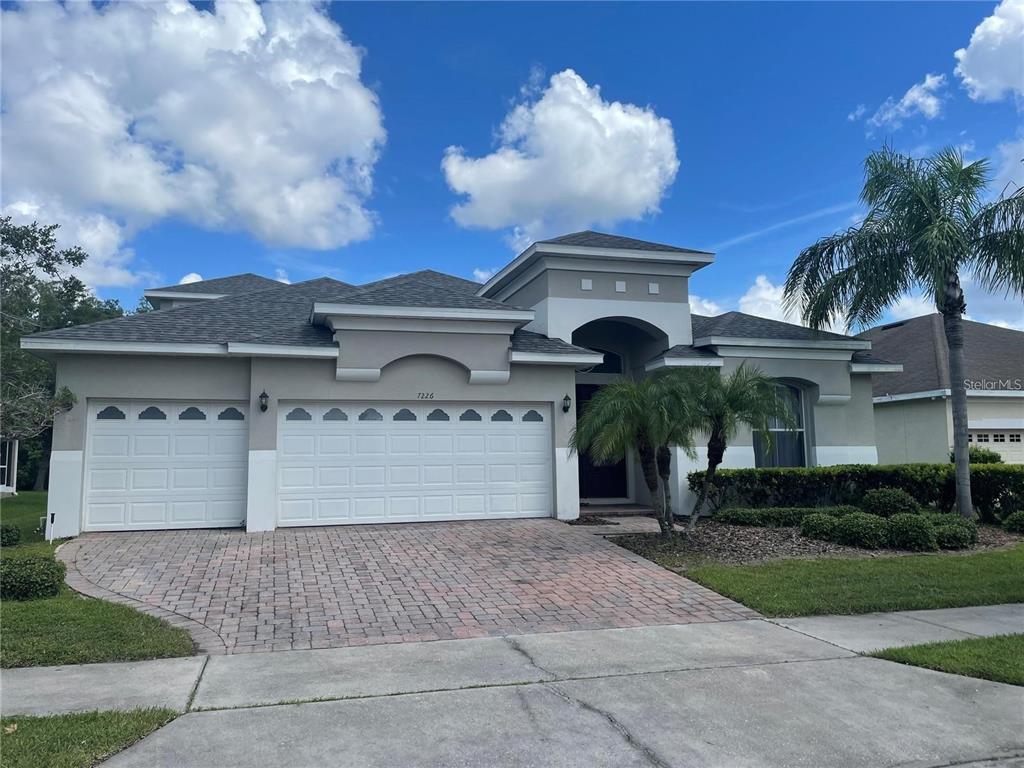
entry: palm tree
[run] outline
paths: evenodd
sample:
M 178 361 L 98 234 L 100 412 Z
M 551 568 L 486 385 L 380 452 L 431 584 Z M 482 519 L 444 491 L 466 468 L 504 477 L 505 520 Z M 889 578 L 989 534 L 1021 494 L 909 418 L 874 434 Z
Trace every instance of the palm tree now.
M 635 453 L 663 535 L 670 535 L 673 530 L 670 487 L 671 447 L 677 445 L 688 447 L 692 446 L 688 421 L 691 405 L 689 398 L 681 397 L 677 378 L 666 373 L 639 380 L 622 379 L 602 387 L 585 405 L 570 438 L 570 451 L 585 451 L 598 464 L 614 463 L 631 453 Z
M 685 396 L 692 400 L 690 423 L 697 431 L 708 434 L 707 453 L 708 462 L 701 491 L 690 515 L 688 530 L 693 530 L 713 487 L 716 472 L 723 459 L 726 448 L 742 425 L 762 435 L 767 450 L 771 446 L 770 426 L 775 423 L 793 426 L 793 419 L 787 399 L 781 394 L 776 380 L 763 374 L 759 369 L 744 362 L 730 374 L 723 376 L 715 369 L 703 368 L 681 370 L 690 380 Z
M 985 159 L 966 164 L 959 150 L 949 148 L 925 160 L 906 157 L 887 147 L 868 156 L 865 162 L 865 180 L 860 196 L 869 211 L 861 224 L 823 239 L 801 252 L 789 271 L 784 291 L 788 307 L 799 308 L 806 323 L 816 329 L 842 317 L 848 328 L 876 323 L 890 306 L 909 291 L 924 291 L 942 315 L 948 349 L 954 437 L 954 452 L 958 510 L 964 517 L 973 517 L 970 484 L 962 317 L 967 308 L 961 283 L 962 274 L 989 291 L 1024 294 L 1024 189 L 986 204 L 982 200 L 988 180 L 989 164 Z

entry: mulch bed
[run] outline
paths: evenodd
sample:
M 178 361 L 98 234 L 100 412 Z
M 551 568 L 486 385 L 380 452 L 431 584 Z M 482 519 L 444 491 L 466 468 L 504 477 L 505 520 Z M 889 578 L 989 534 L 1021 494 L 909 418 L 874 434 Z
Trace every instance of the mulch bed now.
M 843 557 L 866 558 L 919 554 L 900 550 L 868 550 L 802 537 L 797 527 L 773 528 L 729 525 L 705 520 L 691 533 L 681 532 L 666 542 L 659 534 L 614 535 L 607 537 L 613 542 L 645 557 L 659 554 L 673 556 L 676 571 L 711 563 L 730 564 L 753 564 L 782 559 L 803 559 L 829 557 Z M 980 525 L 978 543 L 972 550 L 942 551 L 942 555 L 953 556 L 1006 547 L 1024 540 L 1024 536 L 1010 533 L 992 525 Z
M 566 521 L 567 525 L 582 526 L 616 526 L 620 523 L 592 515 L 582 515 L 578 518 L 573 520 Z

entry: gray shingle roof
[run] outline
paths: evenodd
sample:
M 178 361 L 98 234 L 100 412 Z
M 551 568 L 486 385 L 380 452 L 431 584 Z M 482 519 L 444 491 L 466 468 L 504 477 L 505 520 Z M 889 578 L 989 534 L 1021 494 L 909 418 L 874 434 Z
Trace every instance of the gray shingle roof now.
M 715 316 L 692 315 L 693 338 L 716 336 L 739 338 L 752 338 L 776 340 L 813 341 L 836 340 L 853 341 L 853 337 L 829 332 L 813 330 L 807 327 L 733 311 Z
M 656 357 L 675 358 L 715 358 L 719 356 L 708 348 L 703 348 L 686 345 L 677 345 L 670 348 Z
M 518 329 L 511 335 L 511 350 L 516 351 L 557 354 L 596 354 L 593 350 L 571 344 L 559 338 L 549 338 L 539 333 Z
M 251 273 L 241 274 L 189 283 L 148 289 L 146 291 L 163 291 L 180 293 L 217 294 L 232 295 L 263 290 L 282 285 L 279 281 Z
M 874 397 L 949 389 L 948 348 L 945 338 L 942 315 L 936 313 L 863 331 L 858 337 L 871 341 L 874 353 L 893 362 L 902 364 L 904 369 L 901 373 L 875 374 L 872 379 Z M 1024 332 L 966 320 L 963 324 L 966 375 L 967 379 L 992 381 L 1024 379 Z
M 711 255 L 710 252 L 697 250 L 614 235 L 587 230 L 537 242 L 540 244 L 555 244 L 575 246 L 629 250 L 654 251 L 664 251 L 686 253 L 697 253 Z
M 859 350 L 854 352 L 851 358 L 851 363 L 866 364 L 880 364 L 887 365 L 892 364 L 892 361 L 880 358 L 869 351 Z
M 522 308 L 475 295 L 481 285 L 463 279 L 428 270 L 381 280 L 361 287 L 352 287 L 322 300 L 335 303 L 380 306 L 397 306 L 494 310 L 499 311 L 521 311 Z
M 274 287 L 253 293 L 238 295 L 165 310 L 135 315 L 35 334 L 31 338 L 48 338 L 155 343 L 216 343 L 237 342 L 310 346 L 335 346 L 330 328 L 309 324 L 311 302 L 333 296 L 348 285 L 326 277 L 291 285 L 276 283 Z

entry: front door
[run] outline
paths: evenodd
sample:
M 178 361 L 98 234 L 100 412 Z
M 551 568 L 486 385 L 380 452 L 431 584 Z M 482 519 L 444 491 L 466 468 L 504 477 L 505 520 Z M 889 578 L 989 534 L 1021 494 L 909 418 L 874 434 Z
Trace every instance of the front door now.
M 596 465 L 585 452 L 580 454 L 578 459 L 580 495 L 581 499 L 623 499 L 628 497 L 627 474 L 626 463 L 624 459 L 614 464 Z M 594 384 L 576 384 L 576 405 L 578 418 L 584 406 L 601 386 Z

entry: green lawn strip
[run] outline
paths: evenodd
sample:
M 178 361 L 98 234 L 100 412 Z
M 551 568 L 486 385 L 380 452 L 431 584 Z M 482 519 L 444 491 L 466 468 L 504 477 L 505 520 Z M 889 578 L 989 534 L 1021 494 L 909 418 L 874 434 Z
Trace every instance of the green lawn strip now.
M 101 760 L 129 746 L 174 719 L 178 713 L 165 709 L 140 709 L 129 711 L 109 711 L 47 716 L 4 717 L 2 721 L 3 729 L 0 737 L 3 768 L 89 768 Z
M 786 560 L 754 566 L 705 565 L 687 571 L 686 576 L 767 616 L 777 617 L 943 608 L 1024 602 L 1024 543 L 1012 549 L 966 555 L 925 555 L 869 558 L 826 558 L 814 560 Z
M 1024 686 L 1024 633 L 940 642 L 877 651 L 871 655 L 875 657 L 924 668 L 1020 686 Z
M 85 597 L 65 587 L 57 597 L 26 601 L 3 600 L 0 604 L 0 624 L 3 628 L 3 642 L 0 646 L 0 667 L 16 667 L 126 661 L 194 655 L 193 641 L 186 630 L 171 626 L 162 620 L 125 606 Z
M 46 515 L 47 499 L 47 493 L 40 491 L 23 491 L 14 496 L 0 500 L 0 523 L 17 525 L 21 532 L 21 544 L 44 541 L 44 532 L 38 531 L 40 519 Z

